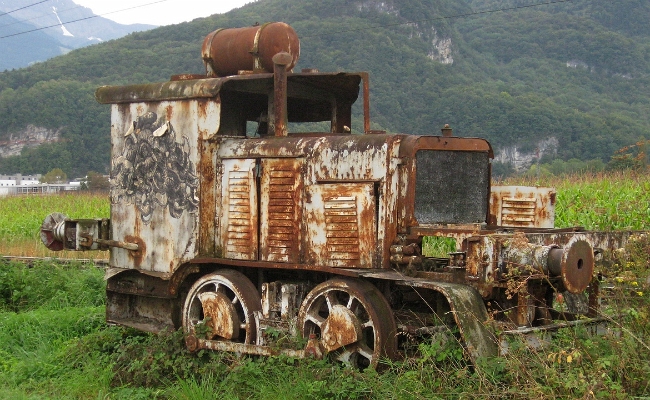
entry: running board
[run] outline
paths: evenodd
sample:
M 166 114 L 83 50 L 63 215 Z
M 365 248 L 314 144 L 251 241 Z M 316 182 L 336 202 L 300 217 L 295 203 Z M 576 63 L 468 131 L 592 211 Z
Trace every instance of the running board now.
M 549 345 L 553 336 L 558 330 L 568 328 L 580 326 L 584 327 L 590 335 L 602 335 L 613 331 L 608 327 L 608 323 L 613 319 L 606 317 L 593 318 L 556 323 L 537 327 L 522 327 L 517 329 L 507 330 L 500 333 L 499 338 L 499 351 L 500 355 L 506 355 L 509 351 L 509 338 L 516 337 L 520 339 L 529 347 L 535 349 L 543 348 Z
M 322 358 L 322 353 L 318 354 L 318 350 L 310 351 L 312 348 L 309 343 L 305 349 L 298 350 L 281 348 L 269 346 L 264 346 L 225 341 L 200 339 L 192 335 L 187 335 L 185 340 L 188 349 L 192 352 L 202 349 L 243 354 L 263 356 L 277 356 L 281 355 L 293 358 L 305 358 L 308 356 L 312 356 L 316 358 Z

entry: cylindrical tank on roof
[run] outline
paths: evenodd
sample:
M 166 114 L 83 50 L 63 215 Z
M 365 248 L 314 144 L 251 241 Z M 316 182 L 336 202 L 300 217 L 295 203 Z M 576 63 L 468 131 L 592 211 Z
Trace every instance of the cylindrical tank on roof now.
M 219 29 L 212 32 L 205 37 L 202 47 L 202 55 L 208 76 L 224 76 L 235 75 L 242 71 L 265 72 L 273 72 L 273 56 L 281 52 L 285 52 L 291 55 L 293 61 L 287 65 L 287 70 L 291 70 L 298 61 L 300 50 L 300 44 L 297 34 L 291 26 L 282 22 L 274 22 L 243 28 L 237 28 Z

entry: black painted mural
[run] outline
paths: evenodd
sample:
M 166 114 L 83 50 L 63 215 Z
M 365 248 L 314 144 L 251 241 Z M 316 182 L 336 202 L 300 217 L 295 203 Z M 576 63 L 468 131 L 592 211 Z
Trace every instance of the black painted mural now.
M 155 112 L 148 112 L 135 120 L 129 130 L 125 133 L 124 146 L 121 154 L 115 155 L 112 161 L 111 182 L 111 203 L 122 203 L 135 204 L 141 215 L 141 220 L 145 223 L 149 222 L 155 209 L 159 207 L 168 209 L 172 217 L 179 218 L 184 211 L 195 212 L 199 206 L 197 194 L 198 180 L 194 172 L 195 168 L 189 156 L 189 142 L 187 137 L 182 136 L 182 144 L 176 141 L 177 135 L 170 122 L 159 121 Z

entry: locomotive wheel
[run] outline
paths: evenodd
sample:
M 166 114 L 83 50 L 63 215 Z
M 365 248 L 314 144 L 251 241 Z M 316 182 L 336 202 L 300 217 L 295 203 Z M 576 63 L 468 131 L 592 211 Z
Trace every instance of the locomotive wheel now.
M 394 358 L 396 353 L 396 326 L 392 311 L 386 299 L 376 287 L 368 282 L 347 278 L 335 278 L 318 285 L 309 293 L 303 302 L 299 314 L 299 326 L 305 339 L 313 334 L 320 338 L 320 342 L 330 357 L 350 365 L 358 369 L 376 368 L 381 357 Z
M 248 344 L 254 344 L 256 336 L 256 325 L 253 312 L 261 310 L 261 299 L 254 284 L 242 273 L 232 270 L 222 270 L 202 277 L 194 283 L 190 289 L 185 301 L 182 313 L 182 322 L 186 337 L 186 343 L 189 350 L 193 351 L 197 350 L 197 339 L 220 340 L 230 341 Z

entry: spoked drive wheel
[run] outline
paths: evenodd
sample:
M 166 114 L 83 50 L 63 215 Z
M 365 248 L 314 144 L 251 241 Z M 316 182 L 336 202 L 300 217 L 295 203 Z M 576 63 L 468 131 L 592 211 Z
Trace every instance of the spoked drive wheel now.
M 303 302 L 299 314 L 299 324 L 303 337 L 309 337 L 313 334 L 320 338 L 321 343 L 331 358 L 341 361 L 359 369 L 376 368 L 381 357 L 394 358 L 396 351 L 396 326 L 392 311 L 386 299 L 376 287 L 368 282 L 347 278 L 335 278 L 318 285 L 309 293 Z
M 256 336 L 256 325 L 253 312 L 261 310 L 261 300 L 256 288 L 246 276 L 239 272 L 232 270 L 221 270 L 203 277 L 194 283 L 190 289 L 184 304 L 182 314 L 182 322 L 186 337 L 186 344 L 190 351 L 198 350 L 198 339 L 217 340 L 229 341 L 254 345 Z

